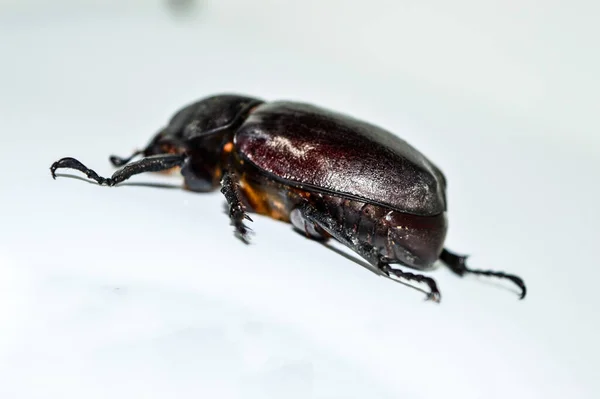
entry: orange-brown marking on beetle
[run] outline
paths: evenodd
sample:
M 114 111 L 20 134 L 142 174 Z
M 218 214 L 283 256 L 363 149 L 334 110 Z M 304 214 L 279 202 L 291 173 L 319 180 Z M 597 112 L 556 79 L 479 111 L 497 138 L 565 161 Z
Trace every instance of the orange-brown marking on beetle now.
M 170 175 L 175 173 L 173 172 L 179 171 L 181 168 L 177 166 L 170 169 L 165 170 L 157 172 L 155 172 L 161 174 L 166 175 Z
M 223 147 L 223 152 L 224 154 L 228 154 L 231 153 L 234 147 L 233 143 L 231 142 L 227 142 Z
M 265 200 L 262 192 L 258 190 L 251 184 L 249 182 L 244 174 L 239 180 L 239 187 L 240 191 L 243 195 L 254 212 L 264 215 L 268 215 L 269 214 Z
M 182 149 L 178 148 L 173 145 L 165 143 L 160 145 L 160 150 L 159 154 L 177 154 L 184 153 Z M 170 169 L 163 170 L 158 172 L 155 173 L 157 173 L 165 175 L 170 175 L 177 171 L 180 171 L 181 167 L 177 166 Z
M 310 194 L 301 190 L 291 190 L 288 188 L 282 188 L 278 183 L 268 182 L 257 183 L 247 178 L 244 174 L 240 179 L 240 190 L 243 195 L 254 212 L 259 214 L 268 216 L 274 219 L 290 223 L 290 214 L 297 198 L 301 197 L 305 199 L 310 198 Z

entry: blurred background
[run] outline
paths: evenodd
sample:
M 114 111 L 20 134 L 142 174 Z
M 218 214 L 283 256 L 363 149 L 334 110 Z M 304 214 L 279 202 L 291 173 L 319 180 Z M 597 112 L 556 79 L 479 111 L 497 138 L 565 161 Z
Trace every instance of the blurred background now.
M 596 285 L 600 272 L 595 250 L 598 246 L 600 146 L 598 111 L 600 99 L 599 3 L 591 1 L 408 1 L 128 0 L 0 0 L 0 133 L 2 137 L 0 235 L 0 397 L 7 398 L 157 398 L 168 397 L 267 398 L 506 398 L 596 398 L 600 393 L 597 359 L 600 355 Z M 244 246 L 232 236 L 220 193 L 201 195 L 147 186 L 142 183 L 179 184 L 178 176 L 138 176 L 132 184 L 110 189 L 63 177 L 52 181 L 48 168 L 58 157 L 75 156 L 102 175 L 111 175 L 108 154 L 126 155 L 149 139 L 182 105 L 222 91 L 266 98 L 297 100 L 332 108 L 382 126 L 409 141 L 442 168 L 449 181 L 449 249 L 470 255 L 471 267 L 503 270 L 523 276 L 531 293 L 521 302 L 509 284 L 472 277 L 460 279 L 443 268 L 433 273 L 442 293 L 441 305 L 423 302 L 423 293 L 376 276 L 321 245 L 303 239 L 280 223 L 255 217 L 253 245 Z

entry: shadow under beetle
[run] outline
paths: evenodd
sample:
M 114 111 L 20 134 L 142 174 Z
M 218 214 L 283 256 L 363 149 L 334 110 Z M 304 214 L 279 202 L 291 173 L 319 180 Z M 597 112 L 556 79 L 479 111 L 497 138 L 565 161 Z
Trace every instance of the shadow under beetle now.
M 495 271 L 472 270 L 466 267 L 466 256 L 459 256 L 443 248 L 447 227 L 446 180 L 442 172 L 422 154 L 403 140 L 381 128 L 349 116 L 307 104 L 281 101 L 271 102 L 245 96 L 224 94 L 205 98 L 179 110 L 165 127 L 146 146 L 128 158 L 110 157 L 112 164 L 121 168 L 109 178 L 103 178 L 74 158 L 61 158 L 50 167 L 53 179 L 58 168 L 69 168 L 79 170 L 101 185 L 114 186 L 139 173 L 180 169 L 186 189 L 199 192 L 213 191 L 220 186 L 229 206 L 229 215 L 237 236 L 247 243 L 248 229 L 243 221 L 252 219 L 245 212 L 252 212 L 290 223 L 308 237 L 319 240 L 333 238 L 350 248 L 386 275 L 426 283 L 430 290 L 428 298 L 440 302 L 440 293 L 434 280 L 423 275 L 406 272 L 390 266 L 396 264 L 419 270 L 430 270 L 438 259 L 459 276 L 469 273 L 509 279 L 521 288 L 521 300 L 527 293 L 522 279 L 517 276 Z M 139 154 L 143 159 L 131 162 Z

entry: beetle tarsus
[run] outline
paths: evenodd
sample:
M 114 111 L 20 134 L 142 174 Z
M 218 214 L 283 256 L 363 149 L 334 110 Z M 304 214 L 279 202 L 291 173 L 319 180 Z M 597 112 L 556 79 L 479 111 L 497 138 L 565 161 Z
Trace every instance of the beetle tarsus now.
M 88 168 L 75 158 L 65 157 L 55 162 L 51 165 L 50 169 L 53 179 L 56 179 L 56 170 L 63 168 L 79 170 L 83 173 L 89 178 L 96 181 L 99 185 L 106 184 L 110 180 L 99 176 L 94 170 Z
M 244 220 L 254 221 L 246 213 L 243 205 L 240 199 L 240 195 L 238 186 L 237 177 L 233 171 L 225 170 L 221 182 L 221 190 L 229 206 L 229 215 L 231 222 L 235 229 L 235 236 L 243 242 L 247 244 L 249 243 L 248 236 L 251 231 L 251 229 L 244 224 Z
M 521 290 L 520 300 L 526 297 L 527 290 L 523 279 L 517 276 L 500 271 L 485 270 L 471 269 L 466 266 L 466 261 L 468 257 L 455 254 L 444 248 L 440 256 L 440 260 L 449 267 L 451 271 L 460 276 L 463 276 L 467 273 L 508 279 L 518 286 Z
M 163 154 L 145 158 L 127 165 L 117 171 L 109 178 L 100 177 L 94 170 L 88 168 L 76 159 L 69 157 L 63 158 L 53 163 L 50 169 L 53 178 L 56 179 L 56 170 L 62 168 L 79 170 L 89 178 L 95 181 L 100 185 L 113 186 L 122 182 L 137 174 L 148 172 L 156 172 L 173 168 L 181 165 L 185 159 L 184 155 Z
M 393 268 L 386 262 L 381 257 L 380 251 L 367 242 L 361 242 L 357 240 L 356 231 L 347 228 L 342 224 L 337 221 L 326 212 L 319 211 L 315 206 L 307 202 L 303 204 L 298 208 L 306 220 L 315 224 L 337 240 L 351 249 L 365 259 L 372 265 L 378 268 L 387 276 L 394 275 L 395 277 L 409 281 L 414 281 L 427 284 L 430 290 L 426 298 L 439 303 L 441 299 L 441 295 L 436 283 L 432 278 L 423 275 L 406 272 Z
M 427 284 L 429 287 L 430 291 L 427 296 L 426 300 L 431 300 L 438 303 L 441 301 L 441 294 L 437 287 L 436 281 L 429 277 L 422 275 L 409 272 L 405 272 L 398 269 L 393 268 L 388 264 L 384 263 L 378 266 L 386 275 L 390 276 L 390 274 L 402 279 L 409 281 L 414 281 Z

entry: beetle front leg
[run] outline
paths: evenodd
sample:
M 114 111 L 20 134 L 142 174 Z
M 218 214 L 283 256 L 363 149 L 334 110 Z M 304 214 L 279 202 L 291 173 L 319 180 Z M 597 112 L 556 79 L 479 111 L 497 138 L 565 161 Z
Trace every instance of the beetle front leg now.
M 426 298 L 440 303 L 441 295 L 436 283 L 432 278 L 423 275 L 407 272 L 391 267 L 388 261 L 381 256 L 379 250 L 368 243 L 359 240 L 356 233 L 342 224 L 325 212 L 320 211 L 312 204 L 305 202 L 296 208 L 306 220 L 315 224 L 318 228 L 322 229 L 341 243 L 354 251 L 389 277 L 392 275 L 405 280 L 426 283 L 431 291 Z
M 235 235 L 246 244 L 249 243 L 248 238 L 249 228 L 244 224 L 244 220 L 253 221 L 246 213 L 240 197 L 237 173 L 229 169 L 225 169 L 221 181 L 221 190 L 229 206 L 229 216 L 232 224 L 235 228 Z
M 144 150 L 135 150 L 130 156 L 125 158 L 114 155 L 110 155 L 109 159 L 112 165 L 116 167 L 120 167 L 132 161 L 131 160 L 135 157 L 144 153 Z
M 440 256 L 440 260 L 456 274 L 462 277 L 464 274 L 469 273 L 473 274 L 497 277 L 507 279 L 516 284 L 521 290 L 520 300 L 526 297 L 527 290 L 523 280 L 519 277 L 514 275 L 505 273 L 500 271 L 484 270 L 471 269 L 466 266 L 466 262 L 467 256 L 461 256 L 453 253 L 444 248 Z
M 53 178 L 56 178 L 55 170 L 63 168 L 79 170 L 85 174 L 89 178 L 95 181 L 100 185 L 113 186 L 124 181 L 137 174 L 148 172 L 157 172 L 177 167 L 182 165 L 186 157 L 185 155 L 164 154 L 148 157 L 132 163 L 128 164 L 121 169 L 117 171 L 109 178 L 105 178 L 98 175 L 94 170 L 90 169 L 76 159 L 69 157 L 63 158 L 53 163 L 50 169 Z

